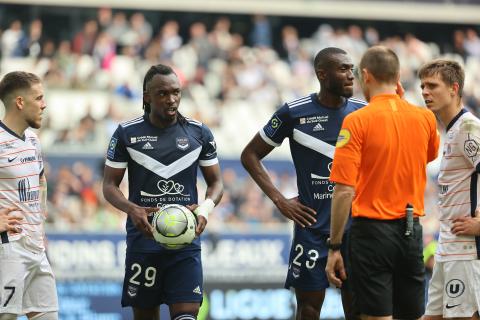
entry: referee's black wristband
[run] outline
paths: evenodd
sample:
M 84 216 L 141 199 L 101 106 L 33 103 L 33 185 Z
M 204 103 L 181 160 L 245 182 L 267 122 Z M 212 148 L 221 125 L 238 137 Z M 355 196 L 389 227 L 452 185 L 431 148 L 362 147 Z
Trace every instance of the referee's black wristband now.
M 341 243 L 331 243 L 330 239 L 329 237 L 326 241 L 327 246 L 329 250 L 336 251 L 340 250 L 342 245 Z

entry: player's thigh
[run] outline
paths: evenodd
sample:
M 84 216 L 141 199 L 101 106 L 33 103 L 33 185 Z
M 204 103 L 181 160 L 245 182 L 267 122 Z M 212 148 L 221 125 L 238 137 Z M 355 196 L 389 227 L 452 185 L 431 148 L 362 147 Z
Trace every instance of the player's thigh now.
M 24 278 L 28 275 L 30 263 L 19 251 L 23 249 L 15 241 L 10 243 L 4 243 L 0 244 L 0 314 L 23 314 L 23 309 Z
M 350 282 L 354 297 L 354 302 L 355 310 L 362 314 L 372 316 L 387 316 L 392 315 L 393 309 L 392 301 L 393 291 L 393 268 L 395 264 L 396 248 L 396 227 L 388 223 L 364 219 L 354 219 L 350 233 L 350 243 L 349 254 L 351 267 L 350 270 Z
M 394 304 L 393 314 L 394 318 L 403 319 L 415 319 L 421 317 L 425 311 L 425 268 L 423 258 L 423 242 L 422 227 L 417 220 L 414 224 L 414 234 L 408 237 L 403 235 L 398 237 L 399 246 L 403 244 L 403 251 L 395 265 L 394 271 L 393 296 L 393 306 Z
M 23 305 L 25 312 L 49 312 L 58 311 L 58 305 L 57 292 L 54 274 L 46 256 L 45 252 L 43 252 L 35 255 L 36 264 L 30 276 L 26 279 Z
M 480 260 L 470 260 L 468 261 L 450 261 L 444 263 L 444 277 L 443 316 L 446 318 L 469 318 L 479 311 L 480 305 Z
M 295 290 L 295 294 L 297 302 L 297 319 L 304 319 L 302 320 L 311 319 L 318 319 L 320 314 L 321 309 L 325 296 L 325 290 L 315 291 L 307 291 L 297 288 Z
M 134 320 L 158 320 L 160 315 L 160 309 L 159 307 L 147 308 L 140 308 L 132 307 L 134 318 Z
M 169 253 L 169 263 L 164 272 L 164 286 L 163 290 L 164 294 L 164 300 L 166 304 L 170 305 L 182 303 L 189 303 L 198 304 L 199 307 L 203 299 L 203 277 L 201 257 L 201 250 L 190 250 L 188 251 L 173 251 Z
M 428 288 L 428 297 L 425 315 L 434 317 L 437 316 L 443 317 L 443 297 L 445 285 L 444 278 L 444 263 L 437 261 L 434 266 L 431 279 L 430 280 Z
M 130 306 L 139 309 L 153 309 L 160 305 L 163 301 L 163 275 L 164 265 L 162 253 L 147 253 L 127 252 L 125 263 L 125 274 L 123 286 L 122 301 L 122 306 Z
M 301 230 L 296 230 L 292 244 L 289 259 L 289 267 L 285 284 L 285 289 L 293 288 L 305 291 L 323 291 L 330 286 L 325 273 L 325 269 L 328 252 L 326 245 L 326 240 L 329 235 L 316 234 L 311 230 L 302 228 Z

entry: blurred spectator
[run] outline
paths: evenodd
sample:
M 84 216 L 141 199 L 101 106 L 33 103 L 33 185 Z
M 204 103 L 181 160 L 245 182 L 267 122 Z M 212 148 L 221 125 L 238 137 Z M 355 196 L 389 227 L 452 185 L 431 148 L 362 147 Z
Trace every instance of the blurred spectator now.
M 24 33 L 22 29 L 22 23 L 18 20 L 14 20 L 10 25 L 10 27 L 3 32 L 1 39 L 2 57 L 6 58 L 9 57 L 17 57 L 22 56 L 21 41 L 24 36 Z
M 473 29 L 469 28 L 466 32 L 466 38 L 464 44 L 465 49 L 468 55 L 473 57 L 480 58 L 480 39 L 478 36 L 477 32 Z
M 127 21 L 126 14 L 122 12 L 118 12 L 114 15 L 112 23 L 108 26 L 106 31 L 113 39 L 117 45 L 117 53 L 121 52 L 124 46 L 128 45 L 125 35 L 129 34 L 130 28 Z
M 29 32 L 28 36 L 23 37 L 20 41 L 20 45 L 22 52 L 22 56 L 29 56 L 33 58 L 36 58 L 40 56 L 42 52 L 42 32 L 43 28 L 42 21 L 38 19 L 34 19 L 30 24 Z
M 106 32 L 107 30 L 111 25 L 113 20 L 112 9 L 107 7 L 103 7 L 98 9 L 97 14 L 97 20 L 100 33 L 101 32 Z
M 161 29 L 160 36 L 161 55 L 159 56 L 161 60 L 170 59 L 175 51 L 181 46 L 183 41 L 179 34 L 179 26 L 177 22 L 173 20 L 170 20 L 165 23 Z
M 73 40 L 73 52 L 79 54 L 83 54 L 92 55 L 97 36 L 98 30 L 98 23 L 94 20 L 90 20 L 85 23 L 82 31 L 78 32 L 75 36 Z
M 253 18 L 253 28 L 250 35 L 251 43 L 253 47 L 272 47 L 272 35 L 271 26 L 269 21 L 267 17 L 263 15 L 255 15 Z

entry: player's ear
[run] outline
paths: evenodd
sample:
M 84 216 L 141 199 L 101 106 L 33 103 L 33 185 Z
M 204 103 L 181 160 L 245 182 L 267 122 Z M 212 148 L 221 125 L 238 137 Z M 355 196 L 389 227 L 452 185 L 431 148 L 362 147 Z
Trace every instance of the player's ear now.
M 15 105 L 17 109 L 22 110 L 24 106 L 24 104 L 25 102 L 23 97 L 21 96 L 17 96 L 13 99 L 15 100 Z
M 316 72 L 317 78 L 322 81 L 326 79 L 326 73 L 324 69 L 320 68 L 319 68 L 315 70 Z
M 363 68 L 361 71 L 360 75 L 360 80 L 366 83 L 370 80 L 371 80 L 371 75 L 368 70 L 369 69 Z
M 453 96 L 455 96 L 459 94 L 459 84 L 456 82 L 454 82 L 452 86 L 451 85 L 450 90 Z

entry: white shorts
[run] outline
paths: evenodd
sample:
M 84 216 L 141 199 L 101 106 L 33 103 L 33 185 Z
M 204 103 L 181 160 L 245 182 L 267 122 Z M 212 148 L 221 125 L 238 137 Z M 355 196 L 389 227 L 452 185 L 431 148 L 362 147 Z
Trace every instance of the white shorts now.
M 445 318 L 470 317 L 476 312 L 480 310 L 480 260 L 467 260 L 463 261 L 458 261 L 436 262 L 434 266 L 432 277 L 429 284 L 428 295 L 428 301 L 425 314 L 434 316 L 441 315 Z
M 35 253 L 27 250 L 23 247 L 23 238 L 19 240 L 7 243 L 0 243 L 0 314 L 5 313 L 20 315 L 26 314 L 32 312 L 45 312 L 58 311 L 58 304 L 55 280 L 51 267 L 47 259 L 45 252 L 39 252 Z

